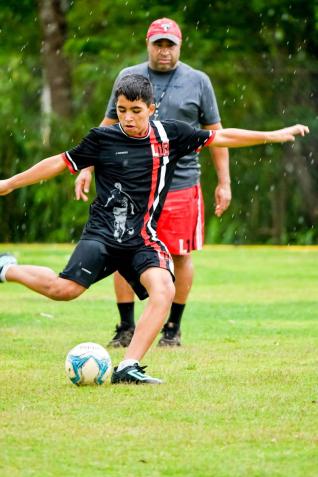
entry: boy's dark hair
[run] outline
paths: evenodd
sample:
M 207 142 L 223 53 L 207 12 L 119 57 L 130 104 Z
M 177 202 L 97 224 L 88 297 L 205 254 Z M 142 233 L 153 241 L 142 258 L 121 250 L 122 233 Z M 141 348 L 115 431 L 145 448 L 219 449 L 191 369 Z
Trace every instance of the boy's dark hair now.
M 142 75 L 136 74 L 129 74 L 119 79 L 115 91 L 115 97 L 116 103 L 119 96 L 122 95 L 126 97 L 130 101 L 141 100 L 147 104 L 147 106 L 154 102 L 153 88 L 148 78 Z

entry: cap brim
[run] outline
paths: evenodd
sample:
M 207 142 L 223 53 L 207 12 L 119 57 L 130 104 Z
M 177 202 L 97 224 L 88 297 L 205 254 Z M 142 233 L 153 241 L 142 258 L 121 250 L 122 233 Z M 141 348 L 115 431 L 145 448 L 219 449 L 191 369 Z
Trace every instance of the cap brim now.
M 181 39 L 178 37 L 174 35 L 170 34 L 156 34 L 158 35 L 153 35 L 148 38 L 148 39 L 150 42 L 154 42 L 161 39 L 166 39 L 171 41 L 178 45 L 181 43 Z

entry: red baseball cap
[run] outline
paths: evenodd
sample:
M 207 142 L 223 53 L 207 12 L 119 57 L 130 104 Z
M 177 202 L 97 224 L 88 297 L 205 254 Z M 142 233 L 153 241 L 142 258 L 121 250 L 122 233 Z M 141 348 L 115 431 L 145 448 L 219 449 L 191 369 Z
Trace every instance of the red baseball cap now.
M 180 44 L 182 39 L 182 34 L 178 24 L 174 21 L 168 18 L 161 18 L 153 21 L 149 27 L 146 39 L 152 42 L 162 39 L 168 39 L 176 44 Z

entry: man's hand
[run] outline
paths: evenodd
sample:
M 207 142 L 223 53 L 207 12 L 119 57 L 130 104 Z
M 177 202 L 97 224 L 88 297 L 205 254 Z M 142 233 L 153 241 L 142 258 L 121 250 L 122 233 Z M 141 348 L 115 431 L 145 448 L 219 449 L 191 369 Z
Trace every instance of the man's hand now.
M 90 168 L 86 168 L 81 171 L 75 182 L 75 192 L 76 200 L 80 200 L 81 199 L 86 202 L 88 201 L 88 198 L 86 194 L 90 193 L 89 192 L 92 178 L 92 169 Z
M 220 217 L 225 211 L 229 206 L 232 198 L 231 191 L 230 183 L 225 183 L 223 184 L 218 184 L 215 190 L 215 204 L 216 202 L 215 211 L 215 216 Z
M 9 179 L 5 179 L 7 180 L 0 180 L 0 196 L 3 196 L 9 194 L 13 189 L 11 186 L 10 188 Z

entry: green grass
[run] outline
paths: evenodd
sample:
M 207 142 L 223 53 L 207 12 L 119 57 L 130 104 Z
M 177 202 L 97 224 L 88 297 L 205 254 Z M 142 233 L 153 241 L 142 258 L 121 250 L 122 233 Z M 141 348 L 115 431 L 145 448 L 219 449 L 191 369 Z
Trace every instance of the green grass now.
M 67 381 L 64 370 L 66 352 L 81 341 L 94 341 L 105 345 L 111 337 L 117 318 L 111 277 L 96 285 L 76 301 L 65 303 L 53 302 L 15 284 L 0 284 L 0 360 L 0 477 L 97 477 L 101 476 L 126 477 L 186 476 L 201 477 L 316 477 L 318 473 L 318 370 L 317 269 L 318 249 L 212 247 L 193 255 L 196 267 L 195 281 L 183 324 L 183 347 L 176 350 L 153 348 L 144 359 L 152 375 L 165 378 L 166 384 L 159 386 L 110 386 L 78 388 Z M 73 247 L 60 245 L 3 245 L 2 250 L 12 250 L 21 262 L 48 265 L 60 271 Z M 121 358 L 124 352 L 110 350 L 115 365 Z M 138 303 L 137 311 L 144 305 Z

